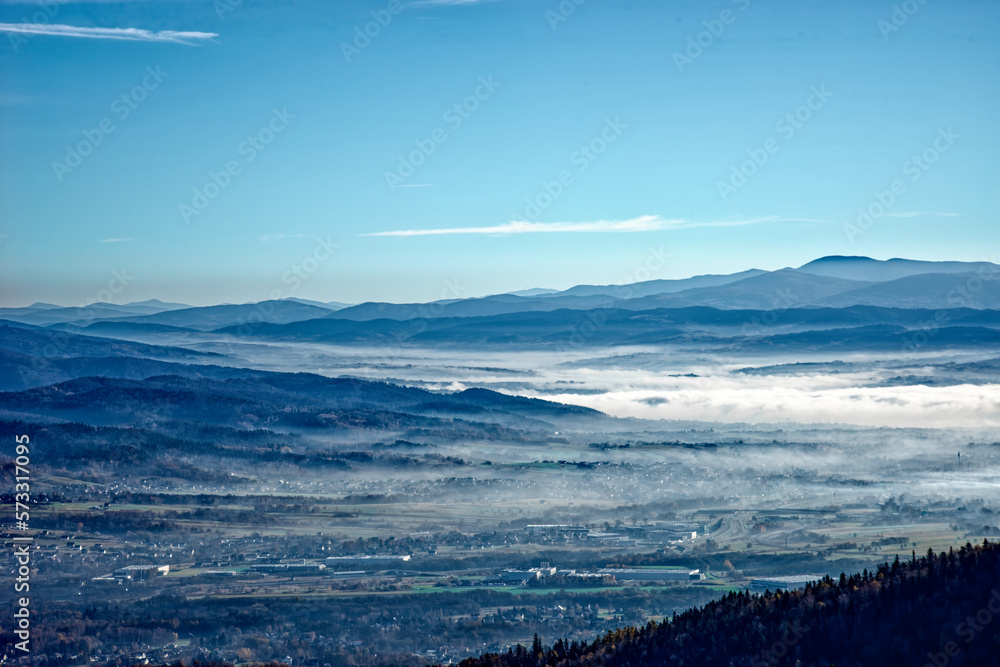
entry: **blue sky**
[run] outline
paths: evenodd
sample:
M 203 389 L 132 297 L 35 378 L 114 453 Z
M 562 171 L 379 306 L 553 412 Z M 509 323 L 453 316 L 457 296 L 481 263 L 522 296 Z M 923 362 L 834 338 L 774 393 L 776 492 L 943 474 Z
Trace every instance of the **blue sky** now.
M 992 2 L 835 2 L 610 2 L 565 0 L 265 2 L 261 0 L 0 3 L 0 301 L 9 306 L 43 301 L 74 305 L 92 299 L 124 270 L 127 284 L 115 302 L 153 298 L 199 304 L 293 296 L 328 301 L 419 301 L 517 290 L 795 266 L 828 254 L 996 261 L 1000 258 L 998 164 L 1000 149 L 1000 4 Z

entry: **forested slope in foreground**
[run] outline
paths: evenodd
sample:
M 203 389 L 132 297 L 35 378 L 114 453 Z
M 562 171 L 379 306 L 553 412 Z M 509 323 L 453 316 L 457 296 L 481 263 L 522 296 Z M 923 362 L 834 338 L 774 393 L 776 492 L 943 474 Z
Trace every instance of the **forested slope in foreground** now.
M 750 666 L 786 664 L 807 667 L 894 665 L 966 667 L 1000 665 L 1000 544 L 985 541 L 981 546 L 966 545 L 962 549 L 879 566 L 878 571 L 821 580 L 801 590 L 757 595 L 740 592 L 679 615 L 665 623 L 619 629 L 590 644 L 558 642 L 545 648 L 537 638 L 533 646 L 462 661 L 461 667 L 571 667 L 576 665 L 617 667 L 672 666 Z

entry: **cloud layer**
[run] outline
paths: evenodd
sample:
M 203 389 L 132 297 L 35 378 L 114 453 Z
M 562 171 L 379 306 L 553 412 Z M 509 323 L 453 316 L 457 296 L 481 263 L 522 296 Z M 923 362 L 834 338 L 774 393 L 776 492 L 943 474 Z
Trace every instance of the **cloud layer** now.
M 561 222 L 543 223 L 539 222 L 515 221 L 497 225 L 480 227 L 418 229 L 386 231 L 362 234 L 361 236 L 396 237 L 473 234 L 490 235 L 504 235 L 546 233 L 578 233 L 643 232 L 704 227 L 724 227 L 783 222 L 825 223 L 819 220 L 790 218 L 783 218 L 775 216 L 733 220 L 709 221 L 695 221 L 680 219 L 667 219 L 654 215 L 646 215 L 630 219 L 617 221 Z
M 914 360 L 912 369 L 892 359 L 893 369 L 883 367 L 891 360 L 855 356 L 866 367 L 857 371 L 758 375 L 732 372 L 745 362 L 761 365 L 802 360 L 800 355 L 747 359 L 733 366 L 718 363 L 709 355 L 690 360 L 690 350 L 638 348 L 591 349 L 562 353 L 547 351 L 401 349 L 387 357 L 384 350 L 339 348 L 326 354 L 311 347 L 296 353 L 284 346 L 275 363 L 290 373 L 323 367 L 322 374 L 374 377 L 432 389 L 453 391 L 468 387 L 483 387 L 507 393 L 593 408 L 615 417 L 754 424 L 846 424 L 870 427 L 909 428 L 1000 428 L 1000 383 L 978 384 L 877 386 L 882 379 L 922 368 L 923 360 Z M 621 366 L 611 366 L 599 360 L 590 368 L 585 360 L 611 352 L 622 357 Z M 300 366 L 293 361 L 295 354 L 303 354 Z M 633 359 L 632 353 L 650 354 Z
M 208 40 L 218 37 L 217 33 L 190 31 L 153 31 L 136 28 L 107 28 L 85 27 L 57 24 L 0 23 L 0 32 L 30 35 L 40 35 L 97 39 L 107 39 L 131 41 L 162 42 L 196 45 L 200 41 Z

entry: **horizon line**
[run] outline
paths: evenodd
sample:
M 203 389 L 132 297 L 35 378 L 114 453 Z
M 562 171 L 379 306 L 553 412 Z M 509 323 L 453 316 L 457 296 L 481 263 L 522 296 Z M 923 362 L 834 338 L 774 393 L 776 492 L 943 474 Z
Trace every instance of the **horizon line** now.
M 641 284 L 653 282 L 685 280 L 707 276 L 729 276 L 750 271 L 761 271 L 765 273 L 774 273 L 780 271 L 797 271 L 803 267 L 816 262 L 826 260 L 867 260 L 882 263 L 894 261 L 904 261 L 930 263 L 995 264 L 996 256 L 990 260 L 933 260 L 898 257 L 879 259 L 864 255 L 825 255 L 796 266 L 785 266 L 775 269 L 761 269 L 753 267 L 729 273 L 703 273 L 677 278 L 662 278 L 624 283 L 577 283 L 564 288 L 535 287 L 496 292 L 489 292 L 460 298 L 444 299 L 436 299 L 425 301 L 385 301 L 370 299 L 350 303 L 336 299 L 324 301 L 320 298 L 310 298 L 291 296 L 238 302 L 228 301 L 194 304 L 157 297 L 153 297 L 121 303 L 110 301 L 96 301 L 81 304 L 65 305 L 50 301 L 37 300 L 27 305 L 0 305 L 0 310 L 20 310 L 43 306 L 61 309 L 107 306 L 122 307 L 145 304 L 151 302 L 170 303 L 182 306 L 171 310 L 225 306 L 241 306 L 254 305 L 271 301 L 294 301 L 309 305 L 313 302 L 329 306 L 333 304 L 341 304 L 346 308 L 371 303 L 383 303 L 392 305 L 429 304 L 444 301 L 457 301 L 469 299 L 479 299 L 497 296 L 520 296 L 515 293 L 536 290 L 550 290 L 554 293 L 564 292 L 577 287 L 610 287 Z

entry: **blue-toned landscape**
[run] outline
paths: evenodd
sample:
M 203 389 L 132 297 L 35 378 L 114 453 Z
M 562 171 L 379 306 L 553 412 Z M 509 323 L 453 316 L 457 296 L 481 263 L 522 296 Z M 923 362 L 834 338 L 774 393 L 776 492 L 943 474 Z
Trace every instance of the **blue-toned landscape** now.
M 0 344 L 4 436 L 30 435 L 37 507 L 32 514 L 38 572 L 40 637 L 61 660 L 87 653 L 101 660 L 290 658 L 296 662 L 384 664 L 455 661 L 530 643 L 535 635 L 568 641 L 551 651 L 585 654 L 582 644 L 624 625 L 645 625 L 735 591 L 780 586 L 781 577 L 813 579 L 874 568 L 895 558 L 999 537 L 1000 266 L 989 263 L 936 263 L 829 256 L 795 269 L 457 300 L 420 304 L 330 304 L 292 300 L 200 307 L 155 302 L 63 308 L 45 304 L 3 310 Z
M 0 0 L 0 535 L 0 666 L 25 667 L 776 667 L 1000 667 L 1000 123 L 1000 3 L 979 1 L 637 0 Z

